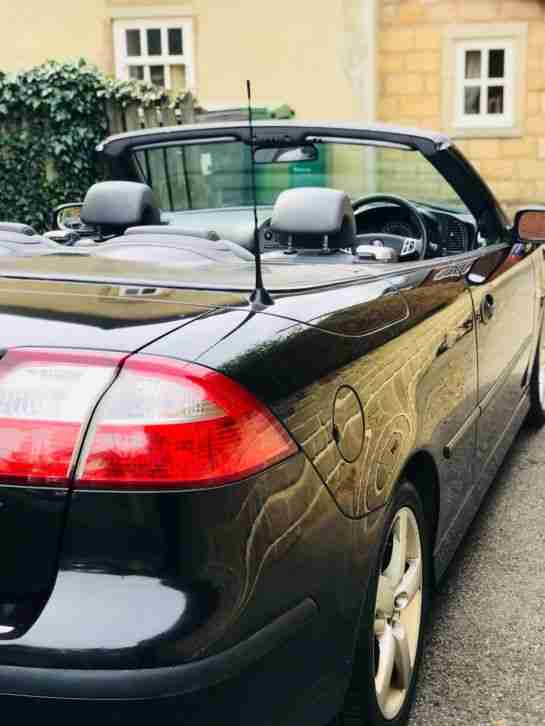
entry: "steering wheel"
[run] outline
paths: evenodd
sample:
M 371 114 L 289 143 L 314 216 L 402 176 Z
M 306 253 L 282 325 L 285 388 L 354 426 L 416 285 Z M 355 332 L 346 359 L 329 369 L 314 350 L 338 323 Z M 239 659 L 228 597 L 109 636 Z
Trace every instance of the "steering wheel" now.
M 407 210 L 411 219 L 419 229 L 420 238 L 409 238 L 398 235 L 381 232 L 363 234 L 357 235 L 357 243 L 362 244 L 376 245 L 377 241 L 385 247 L 393 248 L 400 259 L 418 254 L 418 259 L 424 259 L 428 246 L 427 230 L 422 215 L 414 204 L 402 197 L 386 194 L 375 194 L 358 199 L 351 204 L 354 212 L 365 206 L 376 203 L 384 203 L 393 204 Z

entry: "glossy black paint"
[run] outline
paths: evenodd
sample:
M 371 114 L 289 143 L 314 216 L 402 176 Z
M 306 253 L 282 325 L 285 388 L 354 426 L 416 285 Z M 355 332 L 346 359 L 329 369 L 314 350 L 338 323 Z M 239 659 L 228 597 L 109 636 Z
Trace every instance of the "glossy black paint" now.
M 74 492 L 69 511 L 55 589 L 38 623 L 23 637 L 1 643 L 2 662 L 76 668 L 127 668 L 162 666 L 188 661 L 232 646 L 300 602 L 305 594 L 325 603 L 324 569 L 335 570 L 334 563 L 346 551 L 351 531 L 315 473 L 300 455 L 244 483 L 205 492 L 134 494 Z M 313 536 L 289 529 L 302 517 L 311 517 L 315 527 Z M 265 568 L 276 593 L 275 599 L 260 588 L 259 573 Z M 289 549 L 289 566 L 297 576 L 285 582 L 282 575 Z M 142 614 L 136 627 L 131 615 L 136 601 L 140 603 Z M 342 597 L 344 572 L 337 571 L 338 586 L 331 589 Z M 81 619 L 87 626 L 80 629 L 64 627 Z M 326 536 L 327 548 L 317 540 Z M 103 646 L 96 640 L 100 632 Z
M 67 490 L 57 490 L 48 491 L 7 486 L 0 488 L 0 549 L 3 554 L 0 563 L 0 624 L 8 629 L 11 637 L 21 633 L 36 619 L 48 598 L 56 576 L 59 540 L 63 525 L 68 495 Z

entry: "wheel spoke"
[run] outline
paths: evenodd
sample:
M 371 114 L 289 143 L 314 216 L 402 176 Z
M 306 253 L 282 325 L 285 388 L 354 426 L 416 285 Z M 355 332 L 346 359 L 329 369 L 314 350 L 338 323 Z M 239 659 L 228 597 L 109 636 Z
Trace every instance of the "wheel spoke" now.
M 397 585 L 401 580 L 405 572 L 408 538 L 408 510 L 402 509 L 399 513 L 393 533 L 393 543 L 391 560 L 384 574 L 393 582 Z
M 389 616 L 393 615 L 395 595 L 395 587 L 391 580 L 384 575 L 380 575 L 378 583 L 376 603 L 376 612 L 385 615 Z
M 421 591 L 422 585 L 422 562 L 420 557 L 409 560 L 409 567 L 403 576 L 398 586 L 395 591 L 395 600 L 397 607 L 404 608 L 412 601 L 417 592 Z
M 375 679 L 375 685 L 378 703 L 384 710 L 389 692 L 390 691 L 396 653 L 396 643 L 391 626 L 386 625 L 382 635 L 377 638 L 379 650 L 379 661 L 378 670 Z
M 401 689 L 406 690 L 409 686 L 412 674 L 412 667 L 409 646 L 406 632 L 404 627 L 398 624 L 392 630 L 395 642 L 395 660 L 396 670 L 399 676 L 399 685 Z

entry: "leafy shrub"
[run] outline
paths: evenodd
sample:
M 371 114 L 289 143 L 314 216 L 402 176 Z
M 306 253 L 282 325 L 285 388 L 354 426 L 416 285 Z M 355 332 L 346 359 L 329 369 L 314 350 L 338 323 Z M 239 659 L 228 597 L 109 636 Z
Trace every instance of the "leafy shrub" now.
M 82 60 L 77 63 L 60 63 L 51 61 L 30 70 L 13 75 L 0 74 L 0 220 L 25 222 L 43 230 L 49 226 L 49 212 L 55 206 L 66 201 L 76 201 L 82 198 L 88 187 L 97 180 L 98 171 L 95 162 L 94 151 L 96 144 L 108 134 L 107 104 L 116 104 L 123 108 L 135 102 L 144 107 L 175 104 L 180 99 L 169 97 L 163 89 L 138 82 L 117 81 L 106 76 L 94 67 Z

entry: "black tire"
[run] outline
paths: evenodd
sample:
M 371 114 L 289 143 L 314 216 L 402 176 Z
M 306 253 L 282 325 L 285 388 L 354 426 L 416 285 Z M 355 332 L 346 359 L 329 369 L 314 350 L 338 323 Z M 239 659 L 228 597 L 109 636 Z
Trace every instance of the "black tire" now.
M 432 571 L 430 535 L 430 524 L 426 520 L 420 498 L 414 486 L 409 481 L 402 481 L 389 504 L 379 547 L 365 602 L 363 603 L 357 640 L 351 682 L 339 721 L 342 726 L 355 726 L 360 723 L 369 726 L 402 726 L 407 723 L 415 692 L 415 687 L 422 654 L 423 635 L 429 609 L 432 578 Z M 414 515 L 419 530 L 422 558 L 422 600 L 420 624 L 412 673 L 401 707 L 393 718 L 387 718 L 378 702 L 375 681 L 377 663 L 375 653 L 378 642 L 375 637 L 375 608 L 379 575 L 385 571 L 393 524 L 399 512 L 408 507 Z
M 532 426 L 536 428 L 542 427 L 545 423 L 545 352 L 542 347 L 543 333 L 542 329 L 538 343 L 531 374 L 529 391 L 530 397 L 530 408 L 527 419 L 528 423 Z

